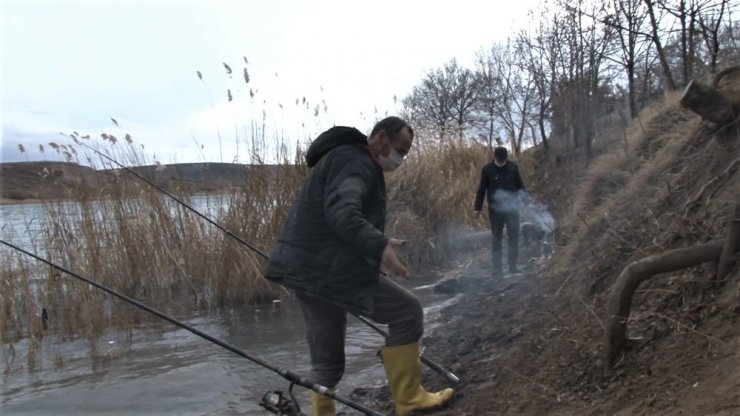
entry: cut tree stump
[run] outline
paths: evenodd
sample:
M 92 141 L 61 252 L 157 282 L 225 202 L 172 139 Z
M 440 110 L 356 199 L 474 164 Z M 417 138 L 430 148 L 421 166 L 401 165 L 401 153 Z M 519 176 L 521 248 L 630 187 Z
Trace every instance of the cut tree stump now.
M 698 265 L 710 261 L 718 261 L 723 248 L 724 240 L 718 240 L 692 247 L 671 250 L 636 261 L 628 265 L 619 276 L 613 288 L 607 307 L 608 314 L 605 345 L 605 365 L 608 370 L 614 363 L 623 349 L 626 338 L 626 329 L 634 294 L 638 286 L 644 281 L 657 274 L 669 272 Z
M 740 65 L 735 65 L 726 68 L 723 70 L 717 73 L 713 80 L 712 85 L 713 88 L 722 92 L 726 97 L 735 97 L 736 99 L 740 99 Z
M 730 98 L 720 91 L 693 79 L 685 89 L 681 98 L 680 103 L 683 107 L 718 125 L 723 126 L 731 123 L 736 120 L 740 113 L 740 103 Z

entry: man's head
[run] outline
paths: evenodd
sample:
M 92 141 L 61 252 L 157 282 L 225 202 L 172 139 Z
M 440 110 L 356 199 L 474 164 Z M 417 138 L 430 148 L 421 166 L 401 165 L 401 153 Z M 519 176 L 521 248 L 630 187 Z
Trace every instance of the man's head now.
M 494 162 L 497 166 L 501 167 L 505 165 L 508 157 L 508 152 L 506 148 L 499 146 L 494 149 Z
M 368 140 L 372 153 L 378 160 L 384 171 L 392 171 L 399 167 L 410 150 L 413 143 L 414 131 L 402 118 L 392 116 L 379 121 L 372 130 Z

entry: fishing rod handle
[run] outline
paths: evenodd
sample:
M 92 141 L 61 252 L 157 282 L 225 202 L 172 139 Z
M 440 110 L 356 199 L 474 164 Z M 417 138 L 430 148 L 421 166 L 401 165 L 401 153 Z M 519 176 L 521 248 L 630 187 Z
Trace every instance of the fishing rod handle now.
M 385 416 L 381 413 L 336 393 L 334 390 L 306 379 L 291 370 L 285 369 L 277 369 L 279 374 L 289 381 L 296 384 L 312 390 L 322 395 L 344 404 L 369 416 Z
M 435 362 L 422 354 L 420 356 L 421 362 L 427 366 L 441 375 L 449 381 L 455 384 L 459 384 L 461 380 L 455 374 L 450 371 L 445 369 Z

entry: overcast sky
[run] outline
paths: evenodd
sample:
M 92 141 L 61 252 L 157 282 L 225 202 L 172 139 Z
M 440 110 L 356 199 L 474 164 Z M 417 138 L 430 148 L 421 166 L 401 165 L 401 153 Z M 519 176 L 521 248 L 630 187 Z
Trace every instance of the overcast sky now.
M 391 0 L 357 1 L 264 0 L 222 1 L 213 0 L 141 1 L 68 1 L 2 0 L 2 161 L 52 159 L 47 142 L 69 143 L 60 133 L 77 132 L 97 137 L 104 132 L 122 137 L 127 133 L 162 163 L 212 161 L 248 161 L 247 143 L 255 124 L 261 124 L 264 113 L 270 145 L 281 136 L 292 146 L 335 124 L 352 125 L 367 133 L 377 117 L 397 112 L 399 102 L 427 72 L 453 58 L 470 67 L 476 52 L 502 40 L 527 23 L 526 13 L 537 1 L 486 2 L 463 0 L 444 2 Z M 39 143 L 47 147 L 45 155 L 38 154 Z M 233 69 L 230 78 L 223 65 L 224 61 Z M 243 71 L 246 66 L 251 80 L 246 84 Z M 19 153 L 18 144 L 23 144 L 27 154 Z M 227 89 L 232 91 L 233 101 L 228 102 Z M 313 115 L 318 103 L 320 116 Z M 203 82 L 195 73 L 201 71 Z

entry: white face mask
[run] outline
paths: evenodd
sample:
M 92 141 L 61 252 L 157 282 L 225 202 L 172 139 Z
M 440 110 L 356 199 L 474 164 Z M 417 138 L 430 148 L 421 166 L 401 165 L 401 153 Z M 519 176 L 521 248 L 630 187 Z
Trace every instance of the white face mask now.
M 503 167 L 506 164 L 506 160 L 505 160 L 502 162 L 500 162 L 494 159 L 494 161 L 495 165 L 499 167 Z
M 394 170 L 398 168 L 404 161 L 404 157 L 399 154 L 395 149 L 391 148 L 391 151 L 389 155 L 385 156 L 381 154 L 378 157 L 378 161 L 382 168 L 384 172 L 389 172 Z

